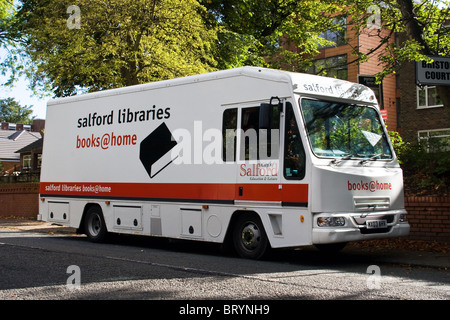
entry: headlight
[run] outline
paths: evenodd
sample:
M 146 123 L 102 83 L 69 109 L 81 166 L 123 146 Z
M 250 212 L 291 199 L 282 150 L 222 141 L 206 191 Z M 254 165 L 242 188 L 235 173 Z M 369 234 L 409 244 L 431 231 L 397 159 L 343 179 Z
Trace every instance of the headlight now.
M 343 226 L 345 225 L 345 221 L 344 217 L 318 217 L 317 219 L 317 223 L 319 227 L 334 227 Z
M 407 214 L 400 214 L 399 218 L 399 222 L 407 222 Z

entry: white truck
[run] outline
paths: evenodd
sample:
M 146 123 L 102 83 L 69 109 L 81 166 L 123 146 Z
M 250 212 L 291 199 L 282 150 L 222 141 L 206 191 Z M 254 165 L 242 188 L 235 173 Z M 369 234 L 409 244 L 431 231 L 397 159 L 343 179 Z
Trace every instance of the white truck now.
M 122 233 L 233 244 L 238 254 L 246 258 L 260 259 L 270 248 L 293 247 L 315 245 L 322 248 L 337 249 L 350 241 L 403 236 L 409 233 L 403 194 L 403 176 L 382 120 L 374 93 L 363 85 L 335 79 L 254 67 L 243 67 L 234 69 L 52 100 L 48 103 L 41 173 L 39 219 L 77 228 L 92 241 L 102 241 L 110 233 Z

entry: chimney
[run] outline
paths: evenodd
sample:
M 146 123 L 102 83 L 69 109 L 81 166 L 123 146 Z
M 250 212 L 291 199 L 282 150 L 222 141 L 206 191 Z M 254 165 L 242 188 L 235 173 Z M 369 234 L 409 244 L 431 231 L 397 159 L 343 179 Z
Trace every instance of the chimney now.
M 2 122 L 1 125 L 1 130 L 9 130 L 9 123 L 5 122 Z
M 24 130 L 24 124 L 16 124 L 16 131 L 20 131 Z
M 41 134 L 45 127 L 45 119 L 34 119 L 32 124 L 31 127 L 31 131 L 34 132 L 40 132 Z

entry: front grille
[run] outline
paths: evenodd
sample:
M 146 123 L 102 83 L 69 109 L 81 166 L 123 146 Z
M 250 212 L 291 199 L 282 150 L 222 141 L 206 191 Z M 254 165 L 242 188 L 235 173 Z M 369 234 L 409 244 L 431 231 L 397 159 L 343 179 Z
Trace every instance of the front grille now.
M 361 197 L 355 196 L 354 198 L 353 196 L 354 206 L 355 210 L 362 211 L 371 211 L 376 210 L 374 211 L 388 210 L 390 207 L 390 198 L 388 197 Z

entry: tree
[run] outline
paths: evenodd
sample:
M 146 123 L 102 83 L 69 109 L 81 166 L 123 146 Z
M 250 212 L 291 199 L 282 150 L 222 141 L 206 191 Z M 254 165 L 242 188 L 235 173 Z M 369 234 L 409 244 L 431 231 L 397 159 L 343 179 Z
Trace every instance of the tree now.
M 350 23 L 358 33 L 368 32 L 373 36 L 378 36 L 381 44 L 388 44 L 382 52 L 378 47 L 369 51 L 379 53 L 379 59 L 385 70 L 377 76 L 380 80 L 389 74 L 398 72 L 405 62 L 432 61 L 428 56 L 450 56 L 450 30 L 449 25 L 450 1 L 446 0 L 442 1 L 428 0 L 415 1 L 411 0 L 359 0 L 357 6 L 353 0 L 343 2 Z M 450 92 L 449 87 L 437 86 L 438 92 L 445 107 L 450 108 Z M 368 30 L 367 27 L 374 14 L 380 14 L 380 25 Z M 368 54 L 356 50 L 355 52 L 358 56 L 357 63 L 368 59 Z M 404 40 L 389 43 L 390 38 L 400 34 L 404 36 Z M 381 27 L 391 32 L 383 34 Z M 377 12 L 369 9 L 376 8 Z
M 9 24 L 11 23 L 13 15 L 13 0 L 0 0 L 0 44 L 4 43 L 8 40 L 10 40 L 9 34 L 7 30 L 9 28 Z
M 0 122 L 20 123 L 27 124 L 31 124 L 34 118 L 35 117 L 31 117 L 32 111 L 32 106 L 22 106 L 13 98 L 8 98 L 0 100 Z
M 378 55 L 384 70 L 378 74 L 379 81 L 389 74 L 398 72 L 404 63 L 424 60 L 431 62 L 427 56 L 450 56 L 450 28 L 445 26 L 449 24 L 449 0 L 422 0 L 418 1 L 408 0 L 323 0 L 311 1 L 277 0 L 266 1 L 252 0 L 199 0 L 209 11 L 211 20 L 220 26 L 218 52 L 220 67 L 232 67 L 246 64 L 266 66 L 297 71 L 306 71 L 309 64 L 309 58 L 313 58 L 318 52 L 318 46 L 333 44 L 324 40 L 319 36 L 326 31 L 337 31 L 343 27 L 335 23 L 341 17 L 346 17 L 348 25 L 356 31 L 356 35 L 367 32 L 371 36 L 379 38 L 379 45 L 364 52 L 360 47 L 354 48 L 355 58 L 346 63 L 360 63 L 366 61 L 372 53 Z M 450 95 L 448 87 L 437 87 L 445 106 L 450 106 L 449 99 Z M 406 34 L 406 39 L 401 44 L 392 40 L 397 34 Z
M 311 58 L 318 53 L 318 45 L 331 44 L 319 35 L 325 31 L 339 28 L 329 16 L 338 14 L 340 8 L 339 3 L 327 0 L 312 1 L 282 0 L 263 1 L 259 0 L 199 0 L 208 10 L 210 17 L 210 23 L 219 27 L 217 52 L 219 64 L 219 68 L 227 68 L 247 65 L 266 66 L 274 68 L 281 68 L 294 71 L 306 71 L 311 61 L 306 58 Z
M 9 71 L 14 75 L 18 74 L 16 69 L 14 65 L 15 58 L 10 54 L 9 47 L 15 40 L 15 33 L 11 31 L 11 27 L 15 20 L 15 11 L 13 3 L 13 0 L 0 0 L 0 49 L 6 53 L 6 57 L 0 57 L 0 73 L 5 74 Z
M 449 18 L 450 8 L 450 1 L 443 2 L 447 7 L 444 9 L 439 9 L 437 1 L 424 1 L 419 4 L 415 4 L 410 0 L 398 0 L 399 8 L 402 18 L 405 22 L 405 31 L 410 41 L 418 42 L 420 48 L 417 54 L 422 54 L 427 56 L 434 55 L 450 56 L 450 28 L 445 25 L 450 22 Z M 437 86 L 438 92 L 445 106 L 450 108 L 450 92 L 449 87 Z
M 379 37 L 380 44 L 368 52 L 355 48 L 356 58 L 346 63 L 358 63 L 366 61 L 371 53 L 377 53 L 385 70 L 378 75 L 380 80 L 387 75 L 398 71 L 404 62 L 426 60 L 430 63 L 429 55 L 450 56 L 450 30 L 446 25 L 449 13 L 449 0 L 419 0 L 318 0 L 314 1 L 282 0 L 109 0 L 61 0 L 24 0 L 8 29 L 8 36 L 21 43 L 6 62 L 15 77 L 19 71 L 27 74 L 34 88 L 45 88 L 57 96 L 73 95 L 80 91 L 94 91 L 246 65 L 263 66 L 301 72 L 307 71 L 320 46 L 334 44 L 320 36 L 324 31 L 341 31 L 344 26 L 334 22 L 341 17 L 347 17 L 347 23 L 355 29 L 357 33 L 370 32 L 370 36 Z M 437 87 L 445 105 L 449 106 L 449 87 Z M 404 33 L 408 38 L 402 43 L 395 43 L 389 40 L 397 33 Z M 384 33 L 377 26 L 377 14 Z M 369 20 L 376 27 L 367 29 Z M 28 56 L 31 60 L 21 59 Z
M 206 28 L 204 21 L 205 10 L 196 0 L 87 0 L 71 1 L 51 0 L 45 1 L 23 0 L 17 14 L 17 21 L 10 31 L 20 37 L 21 45 L 16 51 L 17 56 L 25 54 L 30 60 L 22 65 L 34 88 L 41 88 L 52 91 L 56 97 L 73 95 L 81 91 L 88 92 L 131 85 L 210 71 L 214 69 L 215 62 L 212 51 L 216 35 L 215 30 Z

